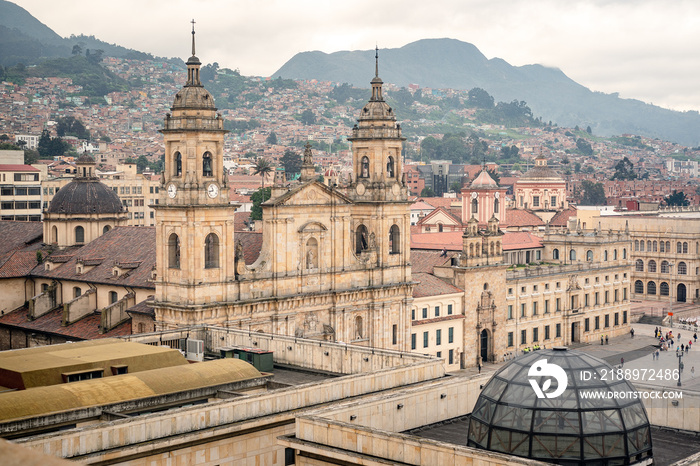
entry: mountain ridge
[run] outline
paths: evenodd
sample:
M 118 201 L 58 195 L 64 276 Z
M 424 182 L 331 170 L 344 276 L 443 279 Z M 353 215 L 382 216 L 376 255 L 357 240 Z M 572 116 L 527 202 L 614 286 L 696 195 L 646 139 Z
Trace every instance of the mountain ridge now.
M 562 126 L 590 126 L 595 134 L 609 136 L 631 133 L 668 140 L 689 146 L 700 146 L 700 115 L 697 111 L 679 112 L 662 108 L 634 99 L 621 99 L 618 95 L 592 91 L 569 78 L 561 69 L 535 64 L 514 66 L 497 57 L 488 59 L 472 44 L 454 39 L 420 39 L 399 48 L 381 50 L 379 61 L 379 75 L 384 81 L 403 87 L 413 84 L 436 89 L 458 89 L 467 90 L 477 87 L 484 89 L 498 101 L 526 101 L 536 116 L 541 116 L 544 121 L 552 121 Z M 369 87 L 368 70 L 374 69 L 374 50 L 329 52 L 298 52 L 271 76 L 292 79 L 315 79 L 325 81 L 346 82 L 359 87 Z

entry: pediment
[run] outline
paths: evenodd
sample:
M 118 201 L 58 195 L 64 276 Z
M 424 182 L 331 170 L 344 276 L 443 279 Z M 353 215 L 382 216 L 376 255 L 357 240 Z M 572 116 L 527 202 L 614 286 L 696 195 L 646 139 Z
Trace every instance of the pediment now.
M 275 199 L 271 199 L 268 203 L 279 206 L 282 205 L 288 206 L 305 205 L 337 205 L 352 204 L 351 200 L 336 190 L 332 190 L 323 184 L 315 181 L 302 185 Z
M 436 209 L 421 219 L 418 223 L 423 224 L 432 225 L 440 223 L 444 225 L 461 226 L 461 222 L 457 221 L 455 217 L 440 207 Z

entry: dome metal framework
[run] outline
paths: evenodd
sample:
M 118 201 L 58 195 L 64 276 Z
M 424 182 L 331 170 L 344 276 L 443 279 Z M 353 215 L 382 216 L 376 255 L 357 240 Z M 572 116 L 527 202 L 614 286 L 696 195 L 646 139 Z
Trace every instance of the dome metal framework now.
M 473 447 L 569 466 L 653 464 L 650 426 L 642 401 L 630 394 L 638 392 L 629 382 L 612 375 L 615 369 L 604 361 L 585 353 L 560 348 L 538 351 L 516 358 L 498 371 L 483 388 L 470 417 L 467 445 Z M 553 367 L 558 365 L 566 376 L 566 388 L 561 392 L 557 378 L 537 375 L 538 367 Z M 531 379 L 542 391 L 539 398 Z

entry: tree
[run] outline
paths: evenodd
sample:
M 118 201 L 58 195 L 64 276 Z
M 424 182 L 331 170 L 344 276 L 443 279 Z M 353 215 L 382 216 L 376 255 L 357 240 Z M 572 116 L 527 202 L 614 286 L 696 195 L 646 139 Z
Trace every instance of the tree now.
M 589 126 L 587 126 L 586 131 L 588 134 L 592 134 L 592 128 Z
M 38 149 L 39 155 L 43 158 L 53 158 L 51 157 L 62 155 L 70 149 L 70 145 L 59 137 L 52 138 L 48 130 L 44 129 L 38 143 Z
M 581 184 L 581 188 L 583 191 L 583 195 L 581 199 L 581 205 L 606 205 L 606 200 L 604 188 L 602 183 L 595 183 L 588 180 L 584 180 Z
M 487 169 L 487 172 L 491 177 L 497 184 L 500 182 L 500 175 L 497 171 L 496 169 Z
M 62 138 L 67 135 L 70 136 L 74 136 L 80 139 L 90 139 L 90 132 L 85 127 L 81 120 L 71 116 L 61 117 L 57 118 L 56 131 L 57 135 Z
M 266 140 L 267 143 L 271 145 L 277 145 L 278 141 L 278 139 L 276 133 L 273 131 L 271 131 Z
M 261 175 L 261 187 L 264 188 L 264 181 L 266 176 L 273 171 L 273 167 L 270 164 L 268 160 L 264 158 L 260 158 L 256 163 L 253 168 L 253 175 Z
M 81 55 L 82 53 L 82 47 L 79 45 L 77 44 L 73 46 L 72 51 L 72 55 Z
M 293 175 L 300 173 L 301 170 L 302 160 L 301 156 L 297 153 L 289 149 L 287 149 L 281 159 L 281 161 L 284 167 L 287 178 L 293 178 Z
M 664 198 L 664 204 L 667 206 L 688 206 L 690 203 L 686 196 L 684 192 L 674 190 L 672 194 Z
M 453 182 L 450 186 L 450 191 L 454 192 L 455 193 L 460 193 L 462 187 L 462 183 L 458 182 Z
M 269 187 L 267 188 L 262 188 L 253 193 L 251 196 L 252 205 L 250 219 L 253 220 L 262 220 L 262 210 L 261 203 L 270 198 L 271 194 L 271 188 Z
M 611 179 L 614 180 L 633 180 L 637 178 L 637 175 L 634 171 L 634 166 L 632 162 L 626 157 L 625 157 L 615 165 L 615 172 Z
M 136 161 L 137 168 L 137 172 L 139 173 L 143 173 L 144 169 L 149 166 L 149 162 L 145 155 L 141 154 Z
M 427 187 L 424 187 L 420 194 L 421 197 L 435 197 L 435 194 L 432 188 L 425 186 Z
M 312 125 L 316 123 L 316 117 L 312 110 L 307 109 L 303 111 L 301 115 L 300 120 L 304 125 Z
M 590 143 L 584 139 L 579 137 L 576 141 L 577 149 L 584 155 L 589 155 L 587 156 L 593 155 L 594 152 Z
M 494 106 L 494 98 L 490 95 L 484 89 L 478 88 L 472 88 L 468 93 L 468 100 L 471 105 L 475 107 L 487 109 L 492 109 Z

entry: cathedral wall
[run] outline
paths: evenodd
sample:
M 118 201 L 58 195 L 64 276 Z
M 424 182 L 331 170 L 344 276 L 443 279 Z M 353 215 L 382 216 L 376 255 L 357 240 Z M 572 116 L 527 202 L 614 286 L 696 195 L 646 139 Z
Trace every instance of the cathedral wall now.
M 2 289 L 2 298 L 0 302 L 0 311 L 7 313 L 25 304 L 28 297 L 25 292 L 25 284 L 27 280 L 24 276 L 20 278 L 14 278 L 2 279 L 1 282 L 0 289 Z

